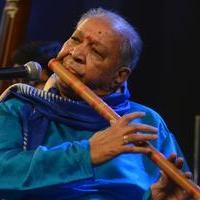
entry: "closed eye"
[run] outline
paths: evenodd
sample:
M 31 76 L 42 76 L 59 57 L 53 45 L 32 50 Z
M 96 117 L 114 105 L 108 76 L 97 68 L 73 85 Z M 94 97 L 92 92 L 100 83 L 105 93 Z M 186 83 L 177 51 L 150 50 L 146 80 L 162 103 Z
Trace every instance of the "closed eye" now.
M 94 53 L 102 58 L 104 57 L 102 55 L 97 49 L 93 48 L 92 48 L 92 50 Z
M 71 39 L 76 42 L 78 43 L 82 42 L 81 41 L 78 37 L 72 36 L 71 35 Z

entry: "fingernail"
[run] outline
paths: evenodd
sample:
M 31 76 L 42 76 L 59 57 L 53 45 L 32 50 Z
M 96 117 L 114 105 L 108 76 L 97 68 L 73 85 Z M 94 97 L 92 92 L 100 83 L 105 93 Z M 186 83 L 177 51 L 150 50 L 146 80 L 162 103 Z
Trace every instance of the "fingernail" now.
M 110 120 L 110 123 L 111 125 L 116 123 L 116 120 Z

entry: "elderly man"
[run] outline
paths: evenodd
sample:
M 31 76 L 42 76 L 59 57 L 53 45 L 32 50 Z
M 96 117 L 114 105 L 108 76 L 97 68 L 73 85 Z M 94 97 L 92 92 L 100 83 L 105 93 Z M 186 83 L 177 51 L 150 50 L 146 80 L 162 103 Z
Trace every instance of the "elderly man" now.
M 142 199 L 145 192 L 152 187 L 152 198 L 156 199 L 161 194 L 160 200 L 166 198 L 162 195 L 167 193 L 166 184 L 161 180 L 154 184 L 160 176 L 159 170 L 145 155 L 149 150 L 142 146 L 135 146 L 134 143 L 149 141 L 160 151 L 168 157 L 172 152 L 182 157 L 181 151 L 173 136 L 169 131 L 161 117 L 153 110 L 137 103 L 130 101 L 126 81 L 137 62 L 141 49 L 141 40 L 134 28 L 120 16 L 112 12 L 101 9 L 93 9 L 84 14 L 78 23 L 75 31 L 72 35 L 64 44 L 57 57 L 64 67 L 76 76 L 114 109 L 122 118 L 109 124 L 82 100 L 56 75 L 50 78 L 45 87 L 44 92 L 26 85 L 19 85 L 11 87 L 7 96 L 4 92 L 0 106 L 0 164 L 0 188 L 3 198 L 14 199 L 52 199 L 105 200 Z M 183 168 L 187 169 L 185 163 Z M 176 190 L 172 192 L 173 196 Z M 180 168 L 180 164 L 176 165 Z

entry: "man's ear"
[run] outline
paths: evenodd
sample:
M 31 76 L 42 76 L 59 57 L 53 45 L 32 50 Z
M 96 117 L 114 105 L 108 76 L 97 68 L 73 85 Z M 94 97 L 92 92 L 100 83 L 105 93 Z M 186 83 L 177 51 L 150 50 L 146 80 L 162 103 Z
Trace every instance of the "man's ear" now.
M 131 69 L 128 67 L 120 67 L 117 72 L 115 80 L 116 83 L 121 84 L 128 79 L 128 78 L 131 73 Z
M 122 66 L 124 67 L 120 67 L 116 73 L 116 74 L 113 81 L 115 86 L 119 86 L 128 79 L 128 78 L 131 73 L 131 69 L 128 67 Z

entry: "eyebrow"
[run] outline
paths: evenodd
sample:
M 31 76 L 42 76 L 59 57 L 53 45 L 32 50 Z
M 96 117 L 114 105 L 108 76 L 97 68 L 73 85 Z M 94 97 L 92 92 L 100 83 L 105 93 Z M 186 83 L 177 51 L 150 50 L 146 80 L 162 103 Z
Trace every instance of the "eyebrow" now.
M 90 37 L 92 36 L 87 36 L 86 38 L 90 40 L 92 43 L 93 44 L 97 45 L 103 48 L 105 49 L 103 50 L 107 50 L 107 47 L 105 45 L 98 41 L 93 38 Z M 81 31 L 77 29 L 76 30 L 74 33 L 76 34 L 80 34 L 81 37 L 85 37 L 84 32 Z

